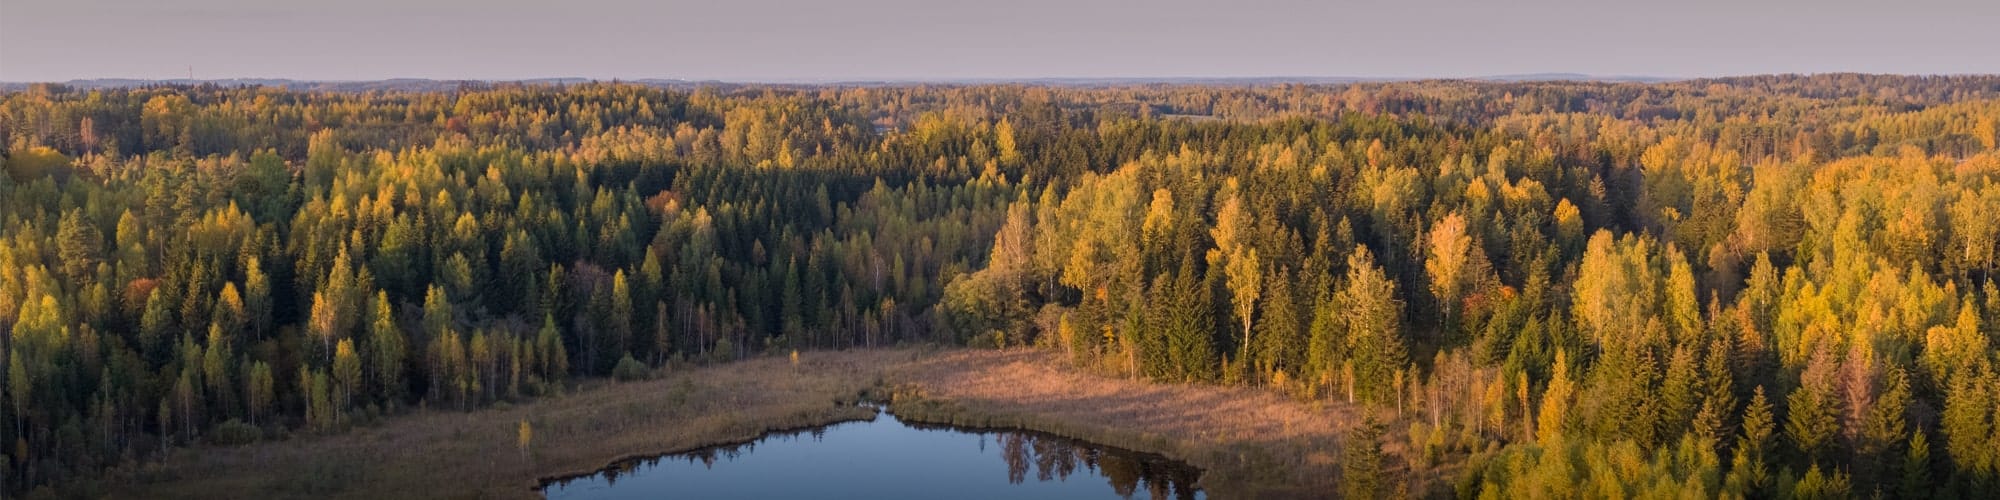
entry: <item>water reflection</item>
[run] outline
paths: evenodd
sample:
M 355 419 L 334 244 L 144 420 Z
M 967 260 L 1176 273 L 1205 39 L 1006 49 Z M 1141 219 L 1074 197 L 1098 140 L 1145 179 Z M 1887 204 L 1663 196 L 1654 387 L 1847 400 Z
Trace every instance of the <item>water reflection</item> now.
M 858 422 L 768 435 L 756 441 L 618 463 L 596 474 L 545 483 L 543 492 L 550 498 L 974 498 L 1116 498 L 1189 499 L 1206 498 L 1194 485 L 1201 472 L 1189 465 L 1161 457 L 1036 432 L 972 429 L 907 423 L 886 414 L 871 422 Z M 995 454 L 1006 473 L 995 470 Z

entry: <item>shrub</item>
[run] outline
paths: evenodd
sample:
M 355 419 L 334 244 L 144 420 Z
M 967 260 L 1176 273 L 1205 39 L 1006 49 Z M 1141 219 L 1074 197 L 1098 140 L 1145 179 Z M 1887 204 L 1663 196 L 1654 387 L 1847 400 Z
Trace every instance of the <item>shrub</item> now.
M 216 426 L 210 437 L 215 444 L 226 446 L 235 446 L 253 443 L 262 438 L 263 431 L 257 427 L 232 418 Z
M 650 368 L 643 363 L 637 360 L 628 354 L 619 361 L 614 368 L 612 374 L 617 380 L 626 381 L 642 380 L 648 378 L 650 374 Z
M 727 338 L 722 338 L 717 341 L 712 351 L 710 351 L 710 362 L 726 362 L 734 359 L 735 349 L 734 342 Z

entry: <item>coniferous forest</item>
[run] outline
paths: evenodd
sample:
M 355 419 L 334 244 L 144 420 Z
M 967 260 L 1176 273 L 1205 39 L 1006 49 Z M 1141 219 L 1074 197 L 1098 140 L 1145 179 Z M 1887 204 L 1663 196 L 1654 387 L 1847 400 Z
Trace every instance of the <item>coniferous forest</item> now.
M 42 84 L 0 95 L 0 331 L 5 349 L 0 465 L 8 494 L 85 477 L 171 449 L 345 430 L 416 411 L 467 411 L 558 395 L 584 380 L 640 377 L 658 367 L 817 351 L 919 344 L 1045 349 L 1104 377 L 1273 391 L 1301 401 L 1363 408 L 1379 422 L 1349 437 L 1346 496 L 1505 497 L 1976 498 L 2000 491 L 2000 367 L 2000 78 L 1838 75 L 1723 78 L 1662 83 L 1433 81 L 1328 85 L 465 85 L 455 90 L 336 92 L 208 85 L 89 89 Z M 1376 475 L 1444 474 L 1434 492 L 1396 492 Z M 1381 455 L 1384 441 L 1408 441 L 1394 465 Z

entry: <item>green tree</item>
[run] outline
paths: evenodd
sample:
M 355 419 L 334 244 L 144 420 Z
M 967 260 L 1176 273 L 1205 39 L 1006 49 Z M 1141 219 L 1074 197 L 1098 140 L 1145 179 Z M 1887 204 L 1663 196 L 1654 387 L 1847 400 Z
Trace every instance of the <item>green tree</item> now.
M 1163 278 L 1156 281 L 1153 304 L 1149 308 L 1152 325 L 1147 330 L 1163 339 L 1166 352 L 1163 360 L 1155 366 L 1148 366 L 1147 371 L 1162 379 L 1186 381 L 1208 380 L 1214 376 L 1215 359 L 1211 337 L 1214 326 L 1213 307 L 1206 288 L 1193 268 L 1192 259 L 1187 259 L 1171 280 Z
M 1407 347 L 1403 338 L 1403 305 L 1397 298 L 1396 284 L 1376 265 L 1367 247 L 1357 246 L 1349 255 L 1344 287 L 1334 296 L 1340 314 L 1340 329 L 1345 332 L 1347 358 L 1351 361 L 1354 373 L 1353 390 L 1362 401 L 1378 404 L 1393 402 L 1398 395 L 1392 391 L 1394 374 L 1408 365 Z
M 282 157 L 269 149 L 251 155 L 248 168 L 237 176 L 234 192 L 237 203 L 247 208 L 258 223 L 273 223 L 286 219 L 291 213 L 294 195 L 291 184 L 293 176 Z
M 381 396 L 387 400 L 394 401 L 401 397 L 406 385 L 403 375 L 405 359 L 408 348 L 406 338 L 397 323 L 386 293 L 379 290 L 370 309 L 372 319 L 368 328 L 369 363 L 373 370 L 372 375 Z
M 1815 358 L 1802 377 L 1802 386 L 1794 390 L 1787 398 L 1785 432 L 1791 443 L 1810 464 L 1829 458 L 1841 428 L 1839 420 L 1839 399 L 1833 394 L 1831 356 L 1822 355 Z
M 62 216 L 57 235 L 58 254 L 62 265 L 62 271 L 72 286 L 80 287 L 88 283 L 93 277 L 98 265 L 103 259 L 103 235 L 92 222 L 86 219 L 81 210 L 70 210 Z
M 170 340 L 177 332 L 171 299 L 159 289 L 154 289 L 148 294 L 140 324 L 140 348 L 152 358 L 157 360 L 164 356 L 163 351 Z
M 1389 485 L 1392 479 L 1386 469 L 1385 457 L 1381 447 L 1381 425 L 1369 417 L 1351 430 L 1342 446 L 1342 496 L 1346 498 L 1385 498 L 1390 491 Z
M 1295 376 L 1306 365 L 1305 354 L 1307 345 L 1305 331 L 1290 275 L 1284 267 L 1273 268 L 1270 276 L 1264 280 L 1268 289 L 1263 294 L 1263 318 L 1259 324 L 1257 354 L 1255 358 L 1262 360 L 1263 366 L 1259 367 L 1265 377 L 1280 375 Z
M 219 324 L 213 324 L 209 329 L 201 362 L 201 373 L 204 387 L 211 399 L 217 401 L 217 406 L 227 407 L 227 398 L 235 392 L 229 369 L 235 362 L 235 354 L 230 340 L 225 336 L 223 327 Z
M 1842 472 L 1824 473 L 1818 465 L 1814 464 L 1808 469 L 1807 473 L 1793 485 L 1790 497 L 1802 500 L 1837 499 L 1843 499 L 1852 497 L 1850 480 L 1847 474 Z
M 261 361 L 250 362 L 245 388 L 246 406 L 250 421 L 254 424 L 271 406 L 275 397 L 275 383 L 271 367 L 268 363 Z
M 1920 429 L 1912 433 L 1907 443 L 1905 456 L 1901 468 L 1901 475 L 1898 493 L 1904 498 L 1929 498 L 1935 491 L 1930 479 L 1931 464 L 1927 434 Z
M 1941 426 L 1946 438 L 1946 451 L 1960 473 L 1975 476 L 1986 473 L 1995 462 L 1995 453 L 1992 447 L 1992 410 L 1995 406 L 1991 395 L 1990 384 L 1983 375 L 1965 374 L 1955 378 L 1948 387 Z
M 559 383 L 568 373 L 569 359 L 560 334 L 556 327 L 552 316 L 545 316 L 543 324 L 537 336 L 537 351 L 544 364 L 540 370 L 544 380 L 551 383 Z

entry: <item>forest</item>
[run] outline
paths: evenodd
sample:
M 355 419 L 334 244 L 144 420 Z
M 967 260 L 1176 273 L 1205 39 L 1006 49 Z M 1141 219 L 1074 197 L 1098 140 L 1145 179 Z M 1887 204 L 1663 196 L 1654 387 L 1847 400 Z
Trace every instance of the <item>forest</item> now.
M 1367 409 L 1371 422 L 1348 440 L 1343 495 L 1487 498 L 1960 498 L 2000 492 L 2000 276 L 2000 77 L 1835 75 L 1722 78 L 1661 83 L 1417 81 L 1331 85 L 767 85 L 666 87 L 610 82 L 565 85 L 467 84 L 454 91 L 329 92 L 218 85 L 83 89 L 45 83 L 0 95 L 0 346 L 5 348 L 0 491 L 25 492 L 182 447 L 334 433 L 416 411 L 467 411 L 562 393 L 580 379 L 641 377 L 655 368 L 808 351 L 918 344 L 1047 349 L 1103 377 L 1240 387 Z M 1395 491 L 1394 475 L 1445 475 L 1436 491 Z M 1405 440 L 1407 463 L 1385 463 L 1385 440 Z

